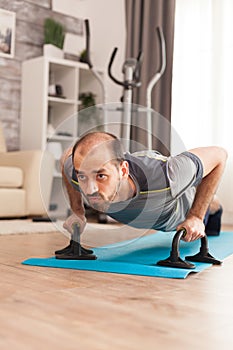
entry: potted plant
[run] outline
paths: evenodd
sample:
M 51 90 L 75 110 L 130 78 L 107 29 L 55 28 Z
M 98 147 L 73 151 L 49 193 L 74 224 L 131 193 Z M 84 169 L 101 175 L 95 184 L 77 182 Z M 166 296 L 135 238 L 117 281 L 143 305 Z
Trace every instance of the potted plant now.
M 65 36 L 64 27 L 58 22 L 51 18 L 46 18 L 44 22 L 44 46 L 43 51 L 45 56 L 55 57 L 59 58 L 63 58 L 64 54 L 63 49 L 64 40 Z
M 95 106 L 96 102 L 95 101 L 95 97 L 96 95 L 91 92 L 83 92 L 79 94 L 79 99 L 81 103 L 80 108 L 81 109 L 85 109 L 92 106 Z
M 87 130 L 94 129 L 99 130 L 99 126 L 101 123 L 101 117 L 100 112 L 96 105 L 95 94 L 91 92 L 83 92 L 79 94 L 79 96 L 80 106 L 78 116 L 79 124 L 79 135 L 81 135 L 87 131 Z

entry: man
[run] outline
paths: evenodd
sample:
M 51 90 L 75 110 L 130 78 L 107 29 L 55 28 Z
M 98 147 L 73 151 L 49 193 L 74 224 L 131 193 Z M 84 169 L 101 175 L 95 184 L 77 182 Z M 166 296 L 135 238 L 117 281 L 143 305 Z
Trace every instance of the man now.
M 86 135 L 82 138 L 71 148 L 65 152 L 62 161 L 62 173 L 69 197 L 73 213 L 63 225 L 72 234 L 73 224 L 78 224 L 81 232 L 83 232 L 86 222 L 83 202 L 84 198 L 90 206 L 109 215 L 120 222 L 139 228 L 150 228 L 165 231 L 179 230 L 181 227 L 186 229 L 185 241 L 192 241 L 205 236 L 205 228 L 213 231 L 213 217 L 217 218 L 216 226 L 214 234 L 218 234 L 220 230 L 221 206 L 214 196 L 223 173 L 227 156 L 226 152 L 223 148 L 214 146 L 193 149 L 188 152 L 184 152 L 176 156 L 165 157 L 155 151 L 137 152 L 135 154 L 123 153 L 120 141 L 114 135 L 103 132 L 95 132 Z M 208 229 L 208 220 L 212 217 L 211 225 Z M 64 249 L 56 253 L 63 254 Z

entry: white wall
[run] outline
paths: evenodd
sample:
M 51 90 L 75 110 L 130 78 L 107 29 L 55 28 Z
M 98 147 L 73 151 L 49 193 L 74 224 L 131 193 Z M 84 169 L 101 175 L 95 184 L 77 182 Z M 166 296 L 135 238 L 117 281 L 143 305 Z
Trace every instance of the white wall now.
M 110 57 L 114 47 L 118 47 L 119 49 L 114 63 L 113 72 L 121 81 L 122 76 L 121 71 L 123 62 L 125 58 L 126 29 L 125 22 L 125 9 L 124 0 L 57 0 L 53 0 L 53 10 L 65 14 L 78 18 L 89 19 L 91 38 L 91 59 L 94 67 L 103 69 L 106 74 L 107 102 L 118 102 L 121 96 L 121 88 L 112 82 L 107 75 L 107 68 Z

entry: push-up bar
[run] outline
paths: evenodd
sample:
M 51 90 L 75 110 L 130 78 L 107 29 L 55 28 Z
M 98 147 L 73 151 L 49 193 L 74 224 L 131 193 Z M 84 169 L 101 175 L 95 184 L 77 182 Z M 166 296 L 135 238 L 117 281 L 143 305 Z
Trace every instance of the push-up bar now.
M 193 264 L 188 262 L 188 261 L 197 262 L 209 263 L 217 265 L 220 265 L 222 262 L 216 259 L 211 255 L 210 255 L 208 247 L 208 240 L 206 234 L 205 236 L 201 238 L 201 245 L 199 253 L 196 254 L 192 256 L 186 256 L 184 261 L 180 258 L 179 247 L 180 239 L 186 235 L 186 229 L 182 229 L 178 231 L 175 233 L 172 243 L 172 249 L 168 258 L 157 262 L 157 265 L 161 266 L 170 267 L 182 268 L 189 269 L 194 269 L 196 266 Z
M 208 245 L 208 240 L 206 235 L 201 238 L 201 244 L 200 251 L 196 254 L 192 256 L 186 256 L 185 260 L 181 259 L 179 251 L 179 247 L 180 239 L 186 235 L 186 229 L 181 229 L 175 233 L 172 243 L 172 248 L 169 257 L 163 260 L 158 261 L 157 265 L 161 266 L 177 268 L 194 269 L 196 266 L 188 261 L 196 262 L 211 263 L 211 264 L 220 265 L 222 262 L 213 257 L 209 252 Z M 70 244 L 66 247 L 60 250 L 55 251 L 56 259 L 71 260 L 94 260 L 98 258 L 93 254 L 93 250 L 87 249 L 81 246 L 80 241 L 80 231 L 78 225 L 74 225 L 74 230 L 71 239 Z

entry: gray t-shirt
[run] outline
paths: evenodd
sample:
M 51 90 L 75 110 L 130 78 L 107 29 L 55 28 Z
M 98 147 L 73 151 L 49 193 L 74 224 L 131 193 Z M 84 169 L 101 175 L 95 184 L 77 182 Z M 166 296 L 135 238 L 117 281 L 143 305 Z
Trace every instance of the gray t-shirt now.
M 195 195 L 197 186 L 201 181 L 203 174 L 203 167 L 199 158 L 195 155 L 189 152 L 184 152 L 175 156 L 166 157 L 155 151 L 144 151 L 131 154 L 125 153 L 125 159 L 129 164 L 129 173 L 136 186 L 136 195 L 132 198 L 128 200 L 111 204 L 107 212 L 108 215 L 120 222 L 138 228 L 154 229 L 165 231 L 171 231 L 176 229 L 177 225 L 183 221 L 192 205 Z M 73 169 L 71 157 L 65 162 L 65 172 L 67 177 L 76 190 L 80 189 Z

